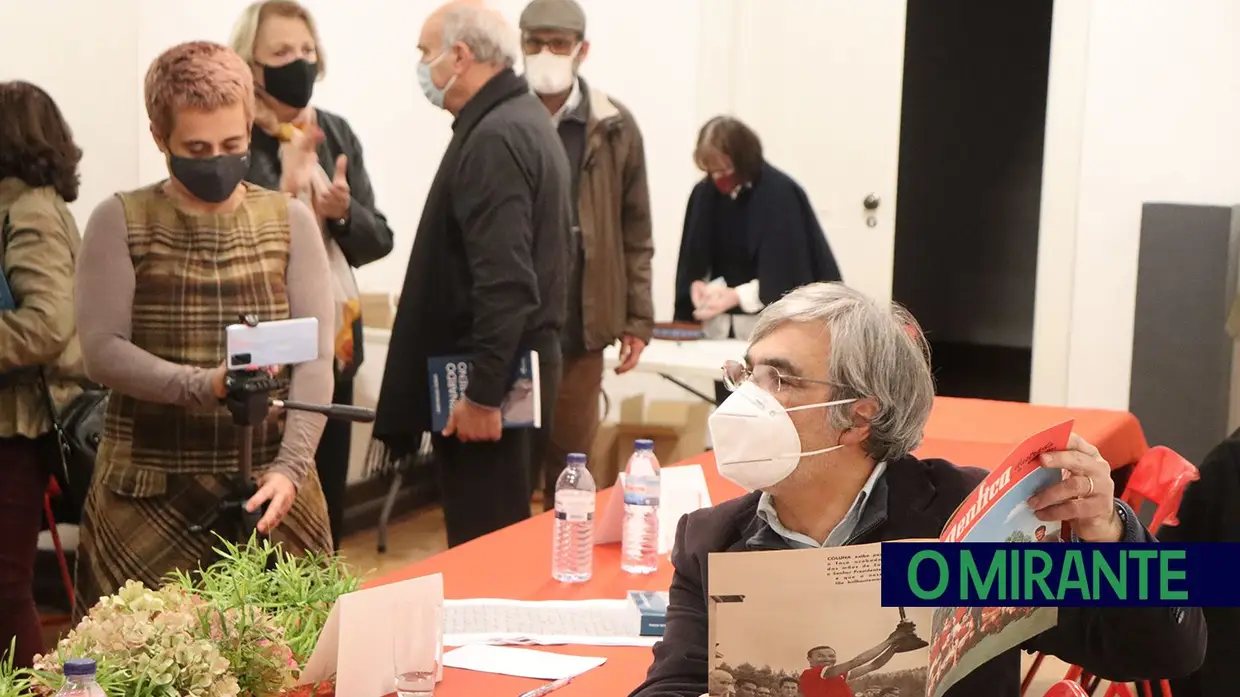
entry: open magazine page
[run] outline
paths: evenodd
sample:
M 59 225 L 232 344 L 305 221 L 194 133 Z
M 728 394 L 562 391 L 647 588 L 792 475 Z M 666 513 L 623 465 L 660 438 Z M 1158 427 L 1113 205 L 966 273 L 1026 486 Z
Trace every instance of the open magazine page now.
M 1055 542 L 1063 540 L 1063 532 L 1059 525 L 1048 525 L 1037 518 L 1026 502 L 1031 496 L 1062 479 L 1062 471 L 1040 467 L 1040 454 L 1066 449 L 1074 422 L 1070 420 L 1027 438 L 970 494 L 949 520 L 941 536 L 943 542 Z M 1057 610 L 1053 608 L 1022 608 L 1000 607 L 971 608 L 945 607 L 935 610 L 928 634 L 933 637 L 929 651 L 928 696 L 937 697 L 966 675 L 988 661 L 1054 626 L 1057 621 Z
M 708 685 L 711 695 L 722 697 L 740 694 L 798 694 L 789 688 L 793 683 L 804 697 L 833 695 L 925 697 L 931 608 L 882 608 L 880 545 L 711 555 L 709 562 L 709 618 L 712 652 Z M 752 682 L 752 691 L 741 687 Z

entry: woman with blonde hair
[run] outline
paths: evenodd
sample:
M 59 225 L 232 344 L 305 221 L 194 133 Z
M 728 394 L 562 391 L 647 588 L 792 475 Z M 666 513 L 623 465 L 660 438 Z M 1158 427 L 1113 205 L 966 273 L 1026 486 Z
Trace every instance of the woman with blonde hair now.
M 348 404 L 353 402 L 353 378 L 362 360 L 361 318 L 359 296 L 352 269 L 385 257 L 393 249 L 393 235 L 384 216 L 375 208 L 375 196 L 364 164 L 361 143 L 345 119 L 335 113 L 309 106 L 315 83 L 326 75 L 327 64 L 315 21 L 307 9 L 294 0 L 267 0 L 253 3 L 241 14 L 230 39 L 233 50 L 249 63 L 255 82 L 256 108 L 248 181 L 297 196 L 310 205 L 317 215 L 329 257 L 336 308 L 334 403 Z M 316 455 L 316 465 L 328 504 L 334 545 L 339 545 L 349 461 L 351 424 L 341 421 L 327 424 Z
M 29 668 L 33 655 L 42 651 L 42 637 L 32 589 L 38 535 L 41 527 L 43 495 L 56 452 L 47 395 L 63 405 L 80 391 L 75 380 L 81 377 L 81 358 L 73 317 L 73 272 L 81 237 L 66 204 L 78 198 L 80 150 L 53 99 L 40 88 L 24 82 L 0 82 L 0 229 L 0 276 L 0 335 L 0 663 L 15 639 L 14 665 Z
M 221 400 L 226 396 L 225 327 L 247 313 L 261 322 L 303 317 L 319 320 L 319 360 L 293 366 L 289 387 L 273 394 L 274 398 L 326 403 L 330 399 L 333 311 L 326 255 L 313 214 L 302 202 L 242 181 L 248 170 L 254 98 L 251 72 L 243 60 L 223 45 L 195 41 L 173 47 L 154 60 L 144 80 L 151 135 L 167 159 L 170 178 L 105 200 L 90 217 L 77 266 L 77 318 L 87 376 L 112 389 L 81 531 L 78 566 L 79 612 L 132 578 L 156 588 L 169 572 L 208 562 L 217 543 L 210 526 L 223 532 L 229 520 L 217 516 L 221 502 L 234 495 L 239 464 L 238 429 Z M 312 461 L 325 417 L 303 412 L 274 412 L 253 430 L 253 464 L 259 490 L 245 505 L 250 512 L 266 507 L 257 528 L 292 553 L 331 550 L 326 506 Z

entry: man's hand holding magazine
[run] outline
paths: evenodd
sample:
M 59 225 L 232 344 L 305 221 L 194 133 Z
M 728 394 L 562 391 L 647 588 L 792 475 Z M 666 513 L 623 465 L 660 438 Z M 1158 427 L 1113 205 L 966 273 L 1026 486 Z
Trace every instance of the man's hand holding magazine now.
M 1067 523 L 1080 541 L 1087 542 L 1119 542 L 1125 537 L 1125 526 L 1119 516 L 1114 497 L 1114 484 L 1111 478 L 1111 466 L 1100 454 L 1097 448 L 1073 432 L 1070 437 L 1066 450 L 1042 454 L 1041 466 L 1064 471 L 1063 482 L 1049 486 L 1028 499 L 1027 504 L 1041 521 Z

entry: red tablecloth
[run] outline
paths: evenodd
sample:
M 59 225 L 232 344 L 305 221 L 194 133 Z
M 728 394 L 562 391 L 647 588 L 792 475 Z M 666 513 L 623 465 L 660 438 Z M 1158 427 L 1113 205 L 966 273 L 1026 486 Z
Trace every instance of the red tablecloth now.
M 368 584 L 377 585 L 442 572 L 446 598 L 458 599 L 484 597 L 538 600 L 621 598 L 630 590 L 667 590 L 673 569 L 666 562 L 657 573 L 642 578 L 620 572 L 618 544 L 595 547 L 593 580 L 585 584 L 563 585 L 550 579 L 551 517 L 544 514 L 396 571 Z M 1114 467 L 1134 463 L 1148 448 L 1137 419 L 1129 413 L 1032 406 L 1027 404 L 938 397 L 918 457 L 942 457 L 960 465 L 995 467 L 1019 441 L 1039 430 L 1075 417 L 1075 430 L 1099 448 Z M 651 659 L 650 649 L 630 647 L 564 646 L 542 648 L 549 651 L 607 658 L 606 664 L 575 679 L 572 684 L 554 693 L 554 697 L 623 697 L 642 681 Z M 543 683 L 539 681 L 448 668 L 435 697 L 514 697 Z M 677 464 L 702 464 L 714 503 L 739 496 L 743 490 L 717 475 L 710 452 Z M 611 491 L 600 492 L 597 506 L 601 511 Z

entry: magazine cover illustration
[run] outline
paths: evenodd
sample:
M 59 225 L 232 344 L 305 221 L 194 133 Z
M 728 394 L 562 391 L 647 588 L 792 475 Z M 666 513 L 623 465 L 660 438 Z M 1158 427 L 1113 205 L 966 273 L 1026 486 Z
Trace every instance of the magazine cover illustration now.
M 727 697 L 743 694 L 811 697 L 845 695 L 856 697 L 937 697 L 982 664 L 1056 625 L 1057 609 L 996 607 L 888 608 L 881 607 L 881 542 L 870 545 L 709 556 L 709 626 L 713 653 L 708 683 L 711 696 Z M 1066 449 L 1074 422 L 1067 421 L 1027 438 L 973 491 L 950 517 L 939 539 L 944 542 L 1051 542 L 1063 539 L 1064 531 L 1039 521 L 1025 503 L 1029 497 L 1064 477 L 1060 470 L 1041 467 L 1040 454 Z
M 720 697 L 739 695 L 854 695 L 860 697 L 925 697 L 930 608 L 881 608 L 881 553 L 879 544 L 863 546 L 709 555 L 709 626 L 714 653 L 708 677 L 709 695 Z

